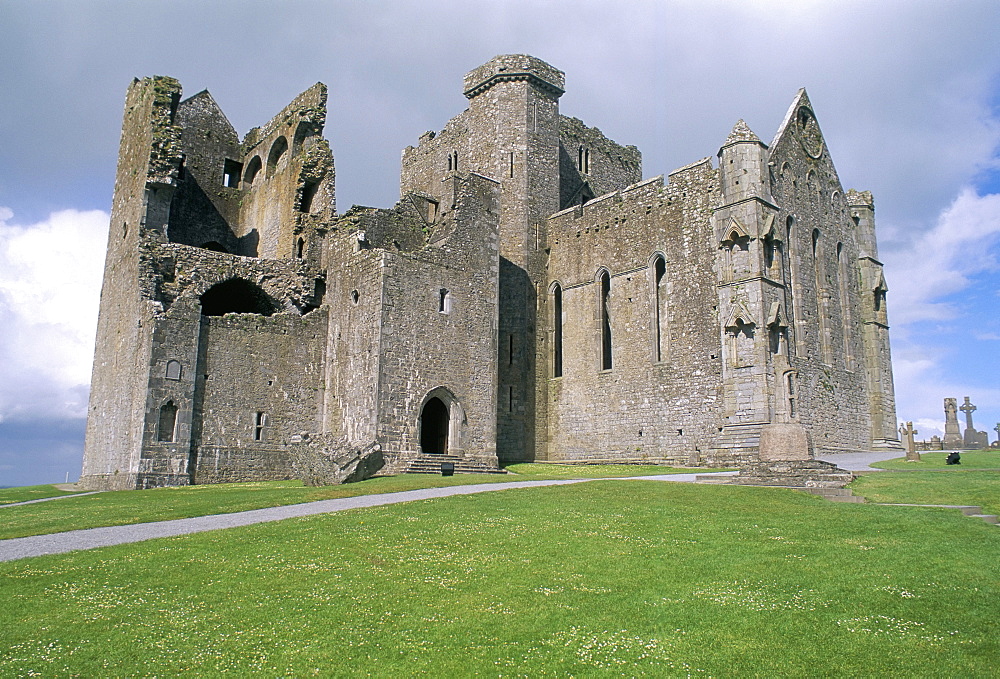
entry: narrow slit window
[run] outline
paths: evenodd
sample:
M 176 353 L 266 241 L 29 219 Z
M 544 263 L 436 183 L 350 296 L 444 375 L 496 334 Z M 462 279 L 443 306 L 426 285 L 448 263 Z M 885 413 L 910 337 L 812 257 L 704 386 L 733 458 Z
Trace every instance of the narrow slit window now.
M 508 334 L 508 365 L 513 365 L 514 361 L 515 342 L 513 334 Z
M 664 359 L 667 338 L 666 327 L 667 316 L 666 312 L 665 269 L 665 262 L 663 256 L 657 256 L 654 260 L 654 293 L 655 355 L 655 359 L 658 363 Z
M 441 313 L 446 314 L 450 313 L 451 307 L 451 296 L 449 291 L 444 288 L 439 289 L 438 302 L 438 311 Z
M 553 290 L 553 377 L 561 377 L 563 373 L 563 308 L 562 291 L 560 286 L 556 285 Z

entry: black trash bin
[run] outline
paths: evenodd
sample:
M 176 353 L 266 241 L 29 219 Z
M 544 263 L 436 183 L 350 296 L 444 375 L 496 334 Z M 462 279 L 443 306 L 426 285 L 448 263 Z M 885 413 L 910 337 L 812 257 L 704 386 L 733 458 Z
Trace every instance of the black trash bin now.
M 441 465 L 441 476 L 454 476 L 455 467 L 454 463 L 450 462 L 442 462 Z

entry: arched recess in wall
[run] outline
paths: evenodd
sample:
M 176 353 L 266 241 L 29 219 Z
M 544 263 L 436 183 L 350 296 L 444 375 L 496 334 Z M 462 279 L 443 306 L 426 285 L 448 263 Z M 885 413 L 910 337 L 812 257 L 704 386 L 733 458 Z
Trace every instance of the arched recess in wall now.
M 563 373 L 563 291 L 560 282 L 554 282 L 550 288 L 550 295 L 552 302 L 552 377 L 561 377 Z
M 610 370 L 613 366 L 613 353 L 610 305 L 611 278 L 608 270 L 603 268 L 598 271 L 596 278 L 598 285 L 598 318 L 600 329 L 599 333 L 600 359 L 601 370 Z
M 272 145 L 268 155 L 267 170 L 267 177 L 273 176 L 278 166 L 282 161 L 288 150 L 288 144 L 287 139 L 283 136 L 279 136 Z
M 302 121 L 297 126 L 293 138 L 293 142 L 292 149 L 293 155 L 297 155 L 302 149 L 308 139 L 314 135 L 316 131 L 316 127 L 312 122 Z
M 832 361 L 832 351 L 830 338 L 828 292 L 824 275 L 823 250 L 819 228 L 812 231 L 812 255 L 815 279 L 816 310 L 820 335 L 819 339 L 823 362 L 829 365 Z
M 845 368 L 851 371 L 854 367 L 854 360 L 852 351 L 851 334 L 852 321 L 848 290 L 849 270 L 846 264 L 846 258 L 843 242 L 838 242 L 836 248 L 836 272 L 841 318 L 841 330 Z
M 200 298 L 203 316 L 222 316 L 228 313 L 249 313 L 267 316 L 273 315 L 278 309 L 278 305 L 265 291 L 255 284 L 240 278 L 232 278 L 217 284 L 208 289 Z
M 791 215 L 787 215 L 785 225 L 785 239 L 789 281 L 788 296 L 791 312 L 792 331 L 797 347 L 801 347 L 802 337 L 800 333 L 801 313 L 799 298 L 800 288 L 799 289 L 798 252 L 794 239 L 795 233 L 795 218 Z
M 244 173 L 243 188 L 246 189 L 250 189 L 258 177 L 259 173 L 262 168 L 262 162 L 260 157 L 255 155 L 248 164 Z
M 436 387 L 425 396 L 421 405 L 418 421 L 420 448 L 421 452 L 427 454 L 454 454 L 462 450 L 462 433 L 466 420 L 463 408 L 452 392 L 444 387 Z
M 728 341 L 730 365 L 736 368 L 750 367 L 754 365 L 755 330 L 756 326 L 755 322 L 745 309 L 740 308 L 735 310 L 725 327 Z
M 649 267 L 651 279 L 651 296 L 653 315 L 652 319 L 654 347 L 653 360 L 657 362 L 666 360 L 669 344 L 668 301 L 668 280 L 666 276 L 665 256 L 658 252 L 653 255 Z

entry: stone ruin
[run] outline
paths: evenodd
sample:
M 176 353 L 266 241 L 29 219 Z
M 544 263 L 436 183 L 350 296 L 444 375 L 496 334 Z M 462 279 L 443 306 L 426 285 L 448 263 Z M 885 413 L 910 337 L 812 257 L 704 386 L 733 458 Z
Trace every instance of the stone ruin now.
M 437 132 L 426 132 L 403 152 L 399 203 L 388 209 L 359 206 L 337 212 L 333 153 L 325 137 L 327 89 L 316 83 L 266 123 L 240 136 L 207 90 L 183 99 L 178 81 L 160 76 L 135 80 L 128 88 L 111 219 L 81 483 L 91 488 L 128 488 L 299 477 L 319 484 L 426 468 L 447 459 L 459 471 L 496 470 L 504 463 L 535 460 L 719 465 L 809 463 L 772 456 L 898 448 L 884 279 L 877 249 L 872 195 L 843 188 L 805 89 L 798 91 L 769 145 L 739 120 L 714 155 L 644 180 L 640 152 L 559 111 L 566 75 L 536 57 L 504 54 L 467 73 L 462 87 L 469 106 Z

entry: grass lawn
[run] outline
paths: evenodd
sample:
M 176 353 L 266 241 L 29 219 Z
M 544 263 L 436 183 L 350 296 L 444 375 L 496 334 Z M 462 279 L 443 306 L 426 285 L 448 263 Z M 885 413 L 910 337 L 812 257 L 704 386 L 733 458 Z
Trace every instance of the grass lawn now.
M 870 502 L 965 505 L 980 505 L 987 514 L 1000 514 L 1000 469 L 994 471 L 970 470 L 953 467 L 938 470 L 901 472 L 879 472 L 863 474 L 850 486 L 855 493 L 864 497 Z
M 945 465 L 948 452 L 926 452 L 920 451 L 921 461 L 908 462 L 905 457 L 873 463 L 872 467 L 891 470 L 915 470 L 938 469 L 956 470 L 973 469 L 1000 469 L 1000 451 L 960 451 L 961 459 L 961 465 Z
M 995 676 L 1000 643 L 994 627 L 1000 587 L 1000 530 L 954 513 L 835 503 L 797 492 L 777 489 L 602 480 L 578 485 L 517 490 L 393 505 L 0 564 L 0 676 L 260 675 L 265 676 L 621 676 Z
M 58 489 L 53 485 L 47 484 L 41 485 L 6 488 L 0 489 L 0 506 L 15 503 L 60 496 L 71 495 L 78 491 L 67 491 Z
M 0 509 L 0 539 L 5 539 L 80 529 L 184 518 L 309 502 L 313 501 L 433 487 L 546 479 L 615 477 L 690 472 L 695 470 L 649 465 L 574 465 L 520 464 L 508 467 L 516 474 L 500 475 L 463 474 L 450 477 L 414 474 L 370 479 L 360 482 L 336 486 L 304 487 L 300 481 L 263 482 L 172 487 L 140 491 L 114 491 L 45 503 Z M 53 495 L 61 493 L 50 485 L 3 490 L 11 497 L 33 489 L 50 489 Z

